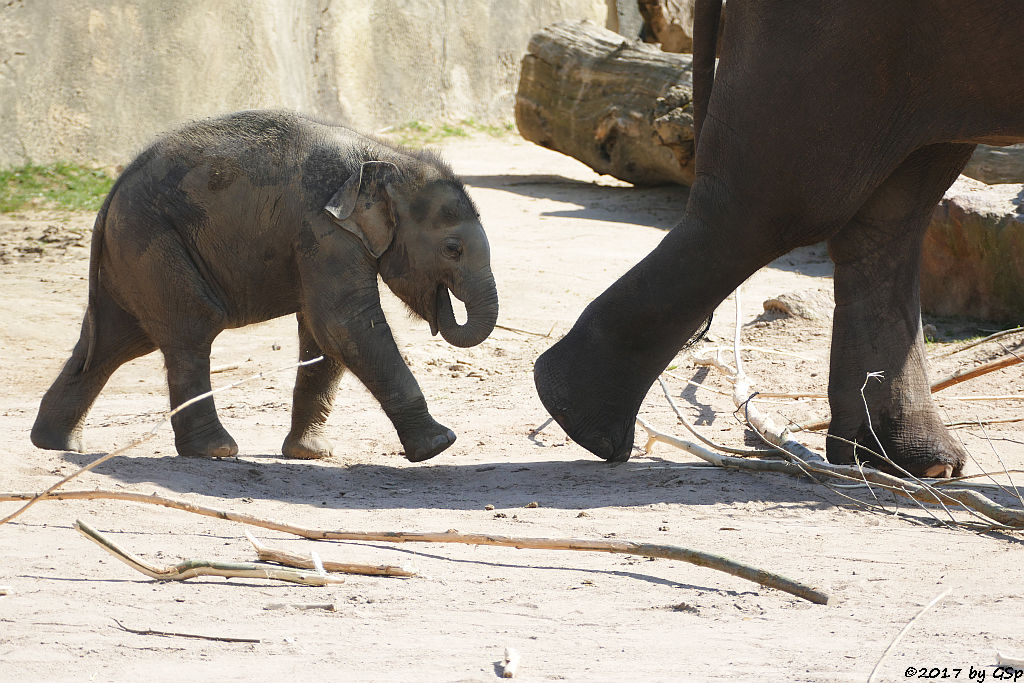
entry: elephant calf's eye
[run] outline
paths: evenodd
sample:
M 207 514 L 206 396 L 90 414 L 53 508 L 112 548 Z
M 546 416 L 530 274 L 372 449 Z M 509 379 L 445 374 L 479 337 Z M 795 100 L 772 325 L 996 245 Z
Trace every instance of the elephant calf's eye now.
M 445 257 L 453 260 L 457 260 L 462 256 L 463 250 L 461 243 L 454 240 L 449 240 L 444 243 L 442 251 Z

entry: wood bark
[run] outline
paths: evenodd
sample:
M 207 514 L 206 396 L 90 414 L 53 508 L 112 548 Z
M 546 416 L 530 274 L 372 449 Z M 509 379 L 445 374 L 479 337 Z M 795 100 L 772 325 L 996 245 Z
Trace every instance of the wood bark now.
M 516 122 L 521 134 L 528 140 L 578 159 L 598 172 L 636 184 L 692 184 L 694 177 L 691 60 L 689 55 L 665 53 L 646 43 L 629 41 L 590 22 L 560 23 L 548 27 L 532 36 L 523 63 L 515 107 Z

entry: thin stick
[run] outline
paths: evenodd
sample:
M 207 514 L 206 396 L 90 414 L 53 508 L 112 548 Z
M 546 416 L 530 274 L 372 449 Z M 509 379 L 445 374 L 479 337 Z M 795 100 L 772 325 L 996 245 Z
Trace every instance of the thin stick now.
M 262 378 L 267 374 L 271 374 L 316 363 L 324 359 L 322 355 L 312 359 L 292 364 L 266 372 L 260 372 L 227 385 L 215 389 L 187 400 L 172 410 L 166 413 L 161 421 L 156 424 L 146 434 L 125 446 L 107 454 L 69 475 L 39 494 L 13 513 L 0 520 L 0 526 L 18 517 L 43 497 L 51 493 L 73 479 L 109 460 L 141 444 L 154 436 L 159 428 L 168 422 L 171 418 L 182 410 L 217 393 L 230 389 L 247 382 Z
M 149 495 L 112 491 L 86 491 L 82 492 L 56 492 L 46 495 L 46 499 L 116 499 L 155 504 L 196 514 L 242 523 L 295 535 L 313 540 L 356 541 L 400 543 L 412 542 L 431 543 L 449 543 L 511 547 L 523 549 L 580 551 L 633 555 L 682 561 L 728 573 L 771 588 L 775 588 L 818 604 L 827 604 L 828 595 L 793 580 L 719 556 L 678 546 L 620 541 L 601 541 L 568 538 L 560 539 L 501 536 L 494 535 L 462 533 L 452 530 L 441 532 L 361 532 L 333 531 L 304 528 L 238 513 L 210 508 L 153 494 Z M 10 496 L 0 496 L 0 500 L 9 500 Z M 90 536 L 92 540 L 102 544 L 98 539 Z
M 872 683 L 879 668 L 883 661 L 889 653 L 909 630 L 912 625 L 927 611 L 948 595 L 951 589 L 947 588 L 935 597 L 915 614 L 910 620 L 893 639 L 883 652 L 870 673 L 866 683 Z
M 936 356 L 936 358 L 944 358 L 985 343 L 1018 332 L 1024 331 L 1024 327 L 1016 327 L 992 334 L 980 339 Z
M 996 401 L 1019 400 L 1024 400 L 1024 393 L 1016 394 L 992 395 L 962 396 L 943 396 L 939 398 L 946 400 L 967 401 Z
M 945 423 L 945 427 L 954 428 L 976 426 L 980 424 L 988 425 L 995 424 L 1007 424 L 1011 423 L 1024 422 L 1024 417 L 1014 417 L 1012 418 L 1006 418 L 979 420 L 958 421 Z
M 758 394 L 752 391 L 747 377 L 731 370 L 717 358 L 694 357 L 694 364 L 715 367 L 727 375 L 733 383 L 733 401 L 737 408 L 744 410 L 745 418 L 752 428 L 760 434 L 771 444 L 788 453 L 794 454 L 803 460 L 822 461 L 822 457 L 799 442 L 791 435 L 788 429 L 777 425 L 772 419 L 765 415 L 753 404 L 753 400 Z
M 741 449 L 725 446 L 705 437 L 695 430 L 683 416 L 681 412 L 671 396 L 667 386 L 663 380 L 659 377 L 659 382 L 667 401 L 677 417 L 679 422 L 694 436 L 706 445 L 719 451 L 744 456 L 750 456 L 774 454 L 779 454 L 777 449 L 768 450 L 760 449 Z
M 504 330 L 514 332 L 530 335 L 541 337 L 550 337 L 551 332 L 546 334 L 517 328 L 513 327 L 496 324 L 495 328 Z
M 730 396 L 730 393 L 713 388 L 706 385 L 680 376 L 670 371 L 664 371 L 662 374 L 669 377 L 700 389 L 725 396 Z
M 785 356 L 801 360 L 816 362 L 822 361 L 821 359 L 803 354 L 758 346 L 742 345 L 739 350 L 753 351 L 767 354 Z M 704 351 L 731 350 L 731 347 L 707 347 L 700 349 Z
M 315 563 L 312 557 L 281 549 L 268 547 L 257 540 L 253 535 L 246 531 L 245 535 L 255 548 L 260 561 L 277 563 L 287 566 L 306 569 L 316 569 Z M 417 576 L 417 572 L 390 565 L 373 565 L 346 563 L 331 561 L 322 561 L 323 569 L 330 572 L 363 575 L 398 577 L 404 578 Z
M 1022 357 L 1012 355 L 976 367 L 969 370 L 951 375 L 931 385 L 930 390 L 932 394 L 952 386 L 969 380 L 1022 362 Z M 829 428 L 830 420 L 821 421 L 807 424 L 799 425 L 797 430 L 808 431 L 817 431 Z M 971 400 L 962 398 L 959 400 Z M 973 420 L 970 424 L 976 424 Z M 1016 419 L 1011 421 L 1020 421 Z
M 236 363 L 233 363 L 214 367 L 210 369 L 210 374 L 215 374 L 235 370 L 240 368 L 240 364 Z
M 81 520 L 76 520 L 74 526 L 78 531 L 112 555 L 138 571 L 152 578 L 160 580 L 182 581 L 199 576 L 219 576 L 233 578 L 250 578 L 276 580 L 305 585 L 318 586 L 343 583 L 344 579 L 317 574 L 310 574 L 287 569 L 280 569 L 252 563 L 228 563 L 199 560 L 188 560 L 172 566 L 164 567 L 157 567 L 126 551 Z
M 260 643 L 261 639 L 227 637 L 223 636 L 211 636 L 189 633 L 161 631 L 149 629 L 134 629 L 126 626 L 116 619 L 112 618 L 119 628 L 130 633 L 140 635 L 150 635 L 166 637 L 176 637 L 224 642 L 239 643 Z
M 978 366 L 969 370 L 951 375 L 931 385 L 932 394 L 954 385 L 1022 362 L 1021 358 L 1015 355 L 1011 355 L 1006 357 Z
M 934 503 L 936 494 L 934 486 L 927 488 L 880 471 L 869 468 L 861 470 L 853 466 L 835 465 L 822 461 L 789 462 L 778 460 L 748 459 L 716 454 L 700 446 L 654 430 L 641 420 L 637 422 L 649 431 L 649 442 L 663 442 L 701 457 L 707 461 L 722 467 L 756 471 L 772 471 L 800 477 L 819 475 L 862 484 L 865 479 L 896 494 L 919 502 Z M 966 489 L 946 489 L 944 486 L 940 494 L 947 503 L 954 503 L 981 514 L 998 526 L 1022 529 L 1024 525 L 1024 511 L 1005 507 L 972 490 Z

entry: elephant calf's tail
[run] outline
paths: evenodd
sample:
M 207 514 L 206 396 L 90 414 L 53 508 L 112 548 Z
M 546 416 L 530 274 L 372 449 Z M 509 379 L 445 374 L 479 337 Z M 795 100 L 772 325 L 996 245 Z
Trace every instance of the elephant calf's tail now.
M 695 152 L 698 147 L 701 131 L 706 117 L 714 81 L 719 27 L 722 9 L 722 0 L 696 0 L 694 11 L 692 77 L 693 89 L 694 144 Z
M 87 352 L 81 369 L 83 373 L 90 368 L 93 357 L 96 338 L 96 314 L 98 290 L 100 277 L 100 266 L 105 226 L 109 207 L 120 180 L 118 179 L 107 195 L 97 215 L 94 224 L 90 249 L 90 260 L 88 276 L 88 298 L 84 324 L 87 328 L 86 332 L 88 341 Z

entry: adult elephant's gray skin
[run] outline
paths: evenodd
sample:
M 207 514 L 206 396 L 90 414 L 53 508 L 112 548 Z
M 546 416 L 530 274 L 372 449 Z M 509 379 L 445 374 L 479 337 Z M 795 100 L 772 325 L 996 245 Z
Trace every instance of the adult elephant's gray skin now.
M 222 331 L 296 312 L 302 360 L 324 355 L 324 361 L 299 368 L 294 391 L 292 425 L 281 451 L 291 458 L 320 458 L 332 452 L 323 432 L 339 379 L 347 366 L 370 391 L 393 422 L 409 460 L 421 462 L 452 445 L 456 435 L 433 419 L 417 383 L 400 354 L 383 313 L 378 293 L 377 274 L 411 310 L 456 347 L 483 342 L 495 325 L 499 303 L 489 263 L 489 246 L 474 205 L 454 173 L 434 155 L 392 147 L 349 130 L 286 112 L 250 111 L 192 124 L 157 141 L 122 172 L 97 216 L 92 244 L 88 305 L 79 341 L 52 387 L 45 393 L 32 433 L 33 444 L 47 449 L 82 450 L 81 430 L 87 412 L 111 373 L 124 362 L 159 348 L 165 356 L 171 407 L 210 390 L 210 343 Z M 178 454 L 213 457 L 234 456 L 238 447 L 218 419 L 212 397 L 193 404 L 171 418 Z M 465 303 L 468 319 L 461 326 L 455 321 L 449 292 Z
M 727 21 L 715 70 L 716 29 L 721 7 L 719 0 L 697 0 L 695 28 L 694 101 L 697 126 L 696 176 L 683 219 L 652 252 L 587 307 L 569 333 L 536 360 L 535 381 L 545 407 L 574 440 L 606 460 L 629 458 L 638 408 L 653 381 L 726 296 L 758 268 L 796 247 L 826 240 L 835 266 L 836 301 L 829 386 L 832 419 L 826 454 L 833 463 L 868 462 L 917 475 L 948 476 L 961 472 L 966 452 L 947 432 L 929 394 L 920 319 L 919 264 L 923 234 L 934 206 L 965 164 L 976 143 L 1002 145 L 1024 141 L 1024 11 L 1018 1 L 962 2 L 958 0 L 854 0 L 839 2 L 729 0 Z M 866 411 L 860 393 L 868 373 L 880 371 L 885 377 L 866 383 Z M 898 466 L 884 465 L 873 453 L 883 450 Z

